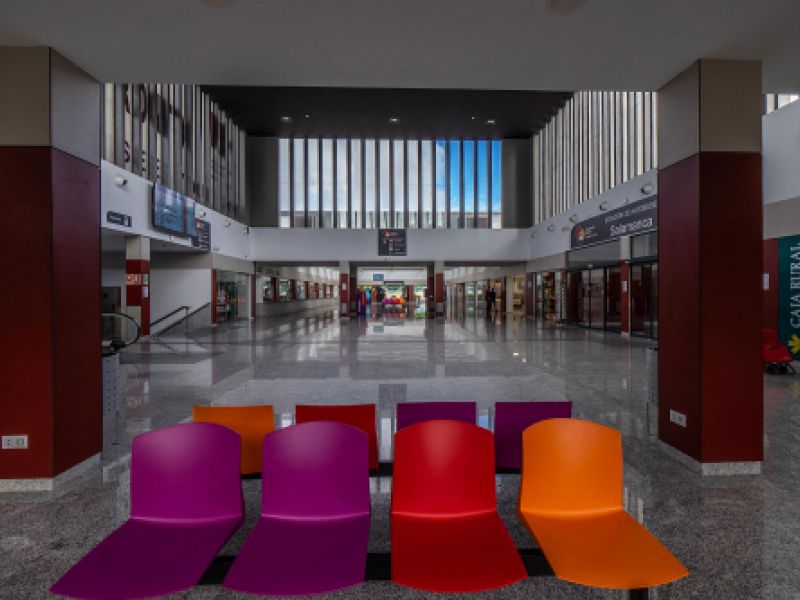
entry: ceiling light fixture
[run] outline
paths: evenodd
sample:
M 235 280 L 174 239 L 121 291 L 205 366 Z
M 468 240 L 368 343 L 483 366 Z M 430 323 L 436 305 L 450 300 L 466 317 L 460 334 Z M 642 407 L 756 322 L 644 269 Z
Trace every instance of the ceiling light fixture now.
M 310 118 L 310 114 L 305 114 L 305 118 L 308 119 Z
M 399 121 L 400 120 L 396 117 L 390 117 L 389 119 L 389 123 L 393 124 L 397 124 Z
M 610 206 L 609 202 L 605 201 L 600 204 L 598 208 L 602 211 L 606 211 L 608 210 Z
M 292 117 L 290 116 L 283 116 L 279 119 L 284 123 L 291 123 L 292 121 Z
M 654 186 L 652 182 L 648 182 L 642 186 L 640 190 L 643 195 L 647 195 L 653 192 L 654 188 Z
M 496 122 L 495 119 L 487 119 L 485 122 L 486 125 L 495 125 Z
M 555 225 L 553 224 L 549 224 L 547 228 L 548 231 L 551 232 L 555 231 Z
M 573 223 L 576 223 L 580 219 L 579 215 L 575 214 L 574 214 L 569 217 L 569 221 Z

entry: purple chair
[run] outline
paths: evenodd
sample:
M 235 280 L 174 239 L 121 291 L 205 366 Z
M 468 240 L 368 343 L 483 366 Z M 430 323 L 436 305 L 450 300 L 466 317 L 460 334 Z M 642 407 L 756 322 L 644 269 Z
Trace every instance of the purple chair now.
M 530 426 L 540 421 L 553 418 L 571 418 L 572 403 L 568 401 L 551 401 L 549 402 L 497 402 L 495 406 L 494 438 L 495 444 L 496 466 L 502 468 L 521 469 L 522 463 L 522 432 Z
M 326 421 L 313 421 L 279 430 L 265 437 L 263 451 L 262 507 L 259 520 L 230 569 L 223 584 L 227 588 L 245 593 L 263 595 L 304 595 L 335 591 L 364 581 L 370 522 L 369 467 L 368 437 L 363 431 L 341 423 Z
M 396 410 L 398 431 L 408 426 L 421 422 L 431 420 L 451 420 L 460 421 L 475 425 L 477 412 L 477 402 L 446 402 L 418 402 L 398 404 Z
M 153 597 L 178 592 L 196 585 L 221 548 L 243 522 L 244 510 L 239 468 L 241 450 L 239 435 L 225 427 L 208 423 L 187 423 L 164 428 L 139 435 L 133 440 L 131 470 L 131 515 L 129 520 L 113 532 L 63 576 L 51 589 L 52 593 L 75 598 L 108 599 Z

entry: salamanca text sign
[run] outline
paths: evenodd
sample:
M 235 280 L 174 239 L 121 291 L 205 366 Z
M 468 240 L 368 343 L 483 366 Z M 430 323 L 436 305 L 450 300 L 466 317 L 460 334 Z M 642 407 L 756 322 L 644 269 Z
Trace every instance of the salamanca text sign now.
M 576 224 L 572 229 L 571 236 L 571 248 L 573 249 L 605 242 L 621 237 L 646 233 L 657 229 L 657 196 L 654 195 Z

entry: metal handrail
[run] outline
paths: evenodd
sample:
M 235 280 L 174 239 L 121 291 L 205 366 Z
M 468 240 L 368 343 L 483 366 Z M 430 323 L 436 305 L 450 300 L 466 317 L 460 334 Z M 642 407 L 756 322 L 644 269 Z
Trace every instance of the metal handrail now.
M 117 318 L 127 320 L 133 324 L 136 333 L 132 340 L 128 341 L 122 338 L 111 337 L 109 345 L 114 352 L 116 352 L 125 347 L 134 344 L 139 340 L 141 333 L 141 328 L 138 322 L 134 318 L 127 314 L 118 312 L 101 312 L 101 320 L 104 318 Z
M 156 334 L 155 335 L 159 336 L 168 332 L 183 323 L 187 326 L 190 318 L 211 305 L 211 302 L 208 302 L 193 310 L 188 311 L 184 317 L 167 326 Z
M 182 310 L 186 310 L 186 316 L 188 316 L 188 312 L 191 307 L 184 305 L 177 308 L 165 315 L 154 321 L 150 323 L 150 327 L 152 327 L 172 316 Z

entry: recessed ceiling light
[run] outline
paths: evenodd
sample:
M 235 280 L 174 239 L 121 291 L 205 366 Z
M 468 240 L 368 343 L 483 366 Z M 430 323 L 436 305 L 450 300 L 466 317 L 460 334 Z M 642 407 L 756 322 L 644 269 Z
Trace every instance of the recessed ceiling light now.
M 291 123 L 292 121 L 292 117 L 290 116 L 283 116 L 279 119 L 284 123 Z
M 495 125 L 496 122 L 495 119 L 487 119 L 485 122 L 486 125 Z
M 473 116 L 472 115 L 471 120 L 475 121 L 473 120 L 476 120 L 476 118 L 477 117 Z
M 310 118 L 310 114 L 305 114 L 305 118 L 308 119 Z
M 399 121 L 400 120 L 396 117 L 390 117 L 389 120 L 389 122 L 393 124 L 397 124 Z

